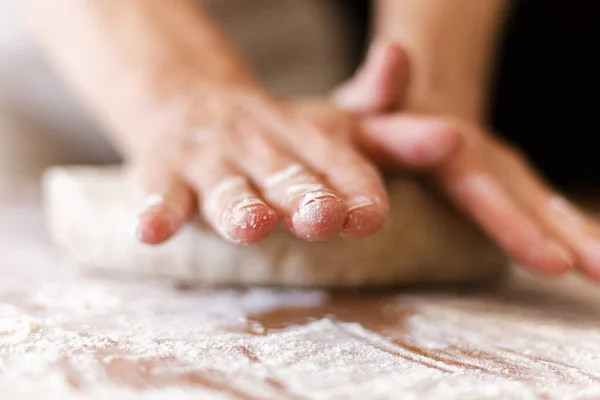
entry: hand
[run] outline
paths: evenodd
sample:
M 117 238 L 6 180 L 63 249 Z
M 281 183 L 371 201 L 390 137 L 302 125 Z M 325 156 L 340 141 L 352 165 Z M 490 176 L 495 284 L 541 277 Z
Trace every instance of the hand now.
M 178 0 L 167 6 L 165 1 L 117 1 L 91 0 L 84 2 L 65 0 L 53 1 L 30 0 L 22 3 L 32 27 L 51 60 L 94 117 L 137 170 L 144 204 L 138 223 L 138 236 L 144 243 L 160 243 L 169 238 L 197 213 L 226 239 L 241 243 L 254 243 L 268 236 L 280 217 L 295 235 L 305 240 L 323 240 L 339 233 L 355 237 L 367 235 L 381 227 L 387 212 L 388 200 L 379 172 L 353 145 L 350 134 L 333 137 L 292 112 L 287 104 L 268 95 L 214 21 L 192 0 Z
M 330 135 L 320 126 L 294 112 L 290 105 L 268 96 L 255 84 L 236 82 L 235 86 L 216 82 L 208 82 L 201 76 L 191 76 L 179 94 L 144 112 L 146 120 L 134 126 L 134 130 L 144 132 L 143 136 L 138 135 L 129 147 L 138 169 L 145 204 L 139 218 L 138 235 L 141 241 L 151 244 L 161 243 L 174 234 L 199 211 L 204 220 L 225 238 L 234 242 L 248 244 L 260 241 L 274 229 L 279 217 L 297 237 L 308 240 L 323 240 L 339 233 L 353 237 L 361 237 L 375 232 L 383 224 L 388 208 L 388 198 L 378 170 L 355 147 L 347 127 L 339 126 L 340 135 Z
M 517 263 L 545 273 L 560 274 L 572 267 L 578 267 L 595 280 L 600 280 L 600 227 L 597 221 L 570 203 L 553 189 L 538 175 L 525 156 L 512 146 L 503 142 L 476 123 L 448 117 L 423 114 L 384 114 L 392 103 L 389 86 L 375 83 L 386 80 L 389 73 L 381 73 L 386 57 L 382 55 L 379 67 L 366 65 L 363 74 L 346 84 L 334 99 L 340 107 L 363 115 L 359 137 L 361 144 L 381 165 L 408 167 L 426 173 L 452 201 L 483 228 Z M 379 91 L 379 101 L 372 99 L 374 91 L 369 88 L 368 81 L 374 87 L 388 87 Z M 370 106 L 359 102 L 371 95 Z

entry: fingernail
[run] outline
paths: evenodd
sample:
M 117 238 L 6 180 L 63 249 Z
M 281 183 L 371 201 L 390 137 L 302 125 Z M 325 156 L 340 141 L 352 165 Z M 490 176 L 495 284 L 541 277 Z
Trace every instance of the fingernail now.
M 267 207 L 266 203 L 260 199 L 257 198 L 245 197 L 236 204 L 233 208 L 233 213 L 236 213 L 241 210 L 254 206 L 259 205 Z
M 568 248 L 561 244 L 551 239 L 547 244 L 549 249 L 566 263 L 570 267 L 568 268 L 573 268 L 575 263 L 574 255 L 572 253 Z
M 360 196 L 348 201 L 348 216 L 343 228 L 343 231 L 339 234 L 343 237 L 357 238 L 366 236 L 376 232 L 381 228 L 384 218 L 383 208 L 378 201 L 366 196 Z
M 339 232 L 342 228 L 347 216 L 347 207 L 344 201 L 340 198 L 332 193 L 321 191 L 307 193 L 301 200 L 297 209 L 292 216 L 290 222 L 292 230 L 299 236 L 311 241 L 320 240 L 324 240 Z
M 225 212 L 223 220 L 219 229 L 226 238 L 237 244 L 247 244 L 250 242 L 264 237 L 262 233 L 266 227 L 272 226 L 276 217 L 275 211 L 271 209 L 261 199 L 244 199 L 232 208 L 230 212 Z
M 261 211 L 266 210 L 270 213 L 271 211 L 263 200 L 247 198 L 242 200 L 231 209 L 231 211 L 224 211 L 221 223 L 223 229 L 230 230 L 239 229 L 244 230 L 252 228 L 255 228 L 263 222 L 256 218 L 255 215 Z
M 340 200 L 339 197 L 331 193 L 323 191 L 316 191 L 310 192 L 305 194 L 301 202 L 300 201 L 299 209 L 302 209 L 306 207 L 315 202 L 323 200 L 328 199 Z
M 359 196 L 352 199 L 347 202 L 348 208 L 348 212 L 350 212 L 363 207 L 372 206 L 376 204 L 374 200 L 369 197 L 365 196 Z
M 153 194 L 146 196 L 143 200 L 140 209 L 139 214 L 142 214 L 147 212 L 153 208 L 160 206 L 165 204 L 165 200 L 164 196 L 157 194 Z

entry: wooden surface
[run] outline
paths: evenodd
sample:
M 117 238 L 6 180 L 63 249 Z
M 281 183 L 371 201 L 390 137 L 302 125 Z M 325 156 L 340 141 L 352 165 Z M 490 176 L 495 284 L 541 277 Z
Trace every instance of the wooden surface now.
M 595 287 L 581 283 L 574 276 L 560 283 L 542 282 L 524 276 L 507 284 L 472 288 L 401 290 L 384 293 L 302 291 L 266 289 L 201 289 L 163 280 L 85 275 L 50 246 L 44 234 L 40 209 L 34 202 L 0 205 L 0 399 L 18 399 L 401 399 L 600 399 L 600 300 Z

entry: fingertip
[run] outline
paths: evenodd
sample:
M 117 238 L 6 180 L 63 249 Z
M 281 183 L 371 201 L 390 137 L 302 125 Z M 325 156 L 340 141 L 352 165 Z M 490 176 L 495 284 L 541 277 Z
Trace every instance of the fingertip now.
M 348 215 L 342 231 L 342 236 L 350 238 L 360 238 L 368 236 L 377 232 L 383 226 L 387 212 L 382 206 L 375 203 L 368 198 L 362 198 L 364 199 L 359 199 L 349 204 Z
M 332 97 L 335 104 L 343 110 L 361 114 L 366 114 L 388 110 L 397 107 L 402 100 L 408 81 L 408 56 L 400 45 L 391 41 L 375 40 L 370 47 L 363 64 L 352 79 L 335 92 Z
M 365 99 L 368 99 L 368 106 L 364 111 L 381 111 L 397 107 L 401 102 L 402 98 L 406 91 L 406 87 L 408 80 L 408 58 L 402 47 L 395 42 L 377 40 L 372 46 L 361 74 L 363 81 L 363 89 L 362 93 Z
M 136 236 L 140 242 L 150 245 L 158 245 L 169 239 L 175 232 L 177 228 L 171 218 L 169 218 L 163 213 L 154 211 L 150 212 L 146 212 L 139 216 L 136 231 Z
M 162 170 L 153 170 L 148 167 L 141 170 L 144 175 L 141 181 L 143 190 L 139 193 L 140 209 L 135 230 L 136 238 L 144 244 L 153 245 L 161 244 L 171 238 L 189 218 L 193 209 L 193 195 L 189 188 L 178 179 Z
M 228 232 L 228 236 L 232 241 L 242 244 L 251 244 L 256 243 L 266 238 L 275 228 L 277 224 L 277 217 L 275 211 L 263 203 L 246 203 L 242 202 L 234 207 L 225 219 L 226 229 Z
M 575 264 L 575 259 L 571 251 L 561 244 L 553 240 L 546 242 L 546 246 L 537 248 L 533 247 L 529 248 L 523 248 L 513 252 L 515 261 L 519 264 L 533 269 L 546 274 L 558 276 L 563 274 L 570 270 L 572 270 Z
M 323 241 L 335 235 L 340 232 L 346 220 L 347 214 L 347 207 L 344 201 L 337 196 L 328 192 L 309 192 L 304 196 L 299 205 L 296 212 L 292 215 L 289 222 L 291 230 L 300 238 L 310 241 Z
M 360 131 L 364 145 L 379 157 L 387 160 L 391 163 L 417 169 L 431 169 L 439 166 L 454 156 L 459 150 L 463 142 L 463 136 L 461 130 L 450 123 L 429 118 L 402 115 L 398 115 L 372 117 L 364 120 Z
M 395 42 L 377 39 L 373 44 L 372 50 L 369 55 L 368 59 L 378 65 L 386 67 L 395 72 L 407 69 L 409 61 L 407 53 L 404 50 L 402 46 Z
M 414 164 L 423 168 L 431 168 L 442 164 L 456 154 L 462 142 L 462 135 L 460 131 L 452 125 L 444 123 L 432 123 L 431 126 L 425 126 L 422 133 L 417 136 L 412 156 Z

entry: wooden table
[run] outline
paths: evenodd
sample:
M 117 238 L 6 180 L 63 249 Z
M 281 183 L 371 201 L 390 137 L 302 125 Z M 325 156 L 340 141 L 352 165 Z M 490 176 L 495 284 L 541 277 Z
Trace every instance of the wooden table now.
M 558 282 L 542 281 L 523 275 L 503 284 L 458 288 L 399 289 L 392 292 L 354 292 L 336 293 L 258 288 L 212 290 L 192 287 L 165 280 L 85 275 L 74 265 L 51 247 L 44 233 L 40 209 L 34 202 L 0 205 L 0 399 L 8 399 L 435 399 L 600 399 L 600 296 L 593 286 L 571 277 Z

